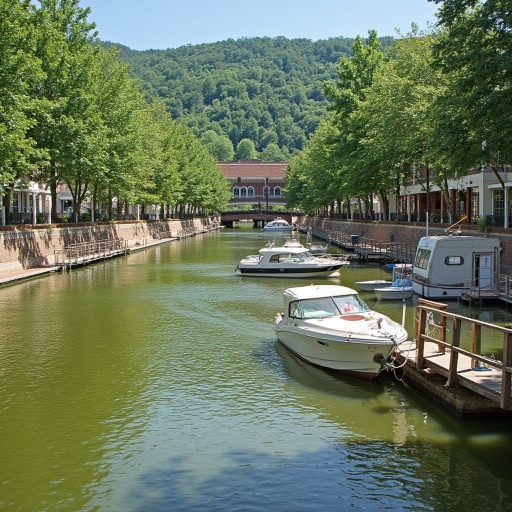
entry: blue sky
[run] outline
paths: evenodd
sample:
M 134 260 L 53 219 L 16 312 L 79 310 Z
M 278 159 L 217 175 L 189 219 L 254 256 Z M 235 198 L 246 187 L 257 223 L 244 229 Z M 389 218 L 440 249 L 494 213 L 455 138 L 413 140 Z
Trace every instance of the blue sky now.
M 314 41 L 334 37 L 366 37 L 370 29 L 376 29 L 379 36 L 397 36 L 395 28 L 406 34 L 414 22 L 422 29 L 427 28 L 427 22 L 435 22 L 436 5 L 426 0 L 202 0 L 81 0 L 80 5 L 92 9 L 89 20 L 95 22 L 101 39 L 121 44 L 137 50 L 174 48 L 185 45 L 194 45 L 244 37 L 269 37 L 306 38 Z

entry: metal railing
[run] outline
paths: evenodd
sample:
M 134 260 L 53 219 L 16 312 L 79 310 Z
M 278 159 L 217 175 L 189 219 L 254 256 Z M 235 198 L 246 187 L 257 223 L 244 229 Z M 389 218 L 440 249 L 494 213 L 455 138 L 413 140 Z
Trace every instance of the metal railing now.
M 127 243 L 121 238 L 114 238 L 105 240 L 79 243 L 67 245 L 62 249 L 55 251 L 55 264 L 63 266 L 71 266 L 85 263 L 90 261 L 109 258 L 114 255 L 127 251 Z

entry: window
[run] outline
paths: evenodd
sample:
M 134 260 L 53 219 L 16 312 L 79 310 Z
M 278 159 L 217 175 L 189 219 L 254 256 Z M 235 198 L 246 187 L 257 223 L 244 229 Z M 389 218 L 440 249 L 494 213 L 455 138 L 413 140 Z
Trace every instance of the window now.
M 431 251 L 427 249 L 419 249 L 416 255 L 414 266 L 422 269 L 426 269 L 427 268 L 431 253 Z
M 274 194 L 276 197 L 280 197 L 281 195 L 281 188 L 279 187 L 275 187 L 274 190 Z
M 445 264 L 448 265 L 462 265 L 464 264 L 464 260 L 463 257 L 459 256 L 449 256 L 445 258 Z
M 248 187 L 247 191 L 247 195 L 250 196 L 254 196 L 254 188 L 252 187 Z
M 234 197 L 238 197 L 240 196 L 240 192 L 239 187 L 234 187 L 233 189 L 233 193 Z
M 241 197 L 246 197 L 247 195 L 247 191 L 246 187 L 241 187 L 240 192 Z
M 495 190 L 493 196 L 493 203 L 494 215 L 497 217 L 503 217 L 505 213 L 505 204 L 504 191 L 502 190 Z

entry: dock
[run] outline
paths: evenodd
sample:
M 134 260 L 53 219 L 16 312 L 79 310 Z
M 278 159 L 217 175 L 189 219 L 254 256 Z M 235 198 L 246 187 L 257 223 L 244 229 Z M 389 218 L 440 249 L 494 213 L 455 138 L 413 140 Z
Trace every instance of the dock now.
M 394 366 L 402 370 L 404 379 L 453 411 L 460 415 L 509 415 L 512 410 L 512 326 L 499 326 L 448 312 L 446 304 L 420 299 L 416 309 L 415 328 L 415 337 L 413 341 L 403 343 L 394 351 Z M 481 348 L 482 340 L 492 332 L 502 338 L 502 361 L 490 356 L 482 354 Z M 464 323 L 471 334 L 470 347 L 461 348 L 461 334 Z

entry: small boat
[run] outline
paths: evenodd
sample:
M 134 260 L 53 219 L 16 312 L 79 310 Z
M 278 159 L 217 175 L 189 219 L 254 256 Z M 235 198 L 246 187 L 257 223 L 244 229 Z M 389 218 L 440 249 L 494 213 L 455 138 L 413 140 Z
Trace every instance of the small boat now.
M 237 265 L 234 270 L 245 276 L 276 277 L 320 277 L 329 276 L 334 274 L 344 265 L 349 261 L 337 260 L 326 257 L 314 257 L 305 247 L 301 246 L 292 245 L 276 247 L 272 242 L 264 248 L 259 250 L 258 255 L 250 255 L 242 259 Z
M 408 277 L 412 271 L 413 265 L 411 264 L 397 263 L 384 265 L 393 272 L 391 280 L 378 280 L 360 281 L 356 283 L 359 288 L 364 291 L 375 291 L 376 288 L 385 288 L 393 286 L 396 280 L 402 277 Z
M 407 332 L 401 325 L 384 315 L 370 309 L 354 289 L 337 285 L 311 285 L 300 287 L 289 288 L 283 293 L 284 311 L 276 316 L 274 327 L 279 342 L 298 356 L 312 364 L 366 379 L 374 379 L 385 368 L 390 354 L 394 347 L 407 339 Z
M 412 297 L 414 293 L 414 289 L 412 286 L 412 281 L 410 277 L 404 277 L 396 279 L 391 286 L 379 287 L 373 290 L 379 300 L 397 300 L 408 299 Z
M 269 222 L 263 227 L 263 231 L 267 232 L 269 231 L 273 232 L 274 231 L 292 231 L 294 226 L 285 220 L 280 217 L 276 217 L 275 219 Z
M 412 298 L 414 291 L 412 284 L 411 274 L 413 266 L 410 264 L 400 263 L 402 264 L 394 264 L 392 271 L 392 282 L 389 286 L 377 287 L 373 290 L 379 300 L 400 300 Z

